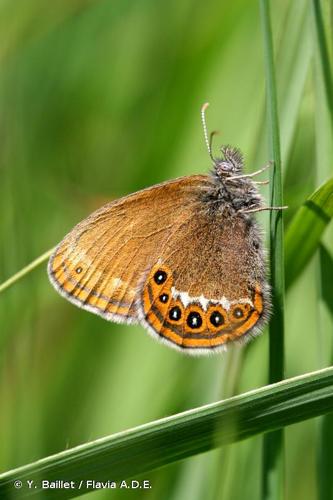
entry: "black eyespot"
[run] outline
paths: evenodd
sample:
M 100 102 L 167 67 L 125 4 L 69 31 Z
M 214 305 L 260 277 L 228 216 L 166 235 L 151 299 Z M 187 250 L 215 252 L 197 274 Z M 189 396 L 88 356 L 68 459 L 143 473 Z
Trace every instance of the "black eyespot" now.
M 238 319 L 243 317 L 244 315 L 243 311 L 242 309 L 237 307 L 238 308 L 235 308 L 233 312 L 233 316 Z
M 75 270 L 77 274 L 80 274 L 82 271 L 83 270 L 81 266 L 80 266 L 75 269 Z
M 202 319 L 201 314 L 195 311 L 191 311 L 187 318 L 187 324 L 190 328 L 195 329 L 200 328 L 202 324 Z
M 255 240 L 254 242 L 253 240 L 253 246 L 257 251 L 259 248 L 259 242 Z
M 159 296 L 159 298 L 160 302 L 164 303 L 168 303 L 167 302 L 169 298 L 169 295 L 167 294 L 163 294 Z
M 223 325 L 225 321 L 224 318 L 224 316 L 218 311 L 213 311 L 211 315 L 210 316 L 210 322 L 211 322 L 213 326 L 217 327 Z
M 174 306 L 169 312 L 169 319 L 175 321 L 176 321 L 180 320 L 181 316 L 181 311 L 179 307 L 178 306 Z
M 166 281 L 167 277 L 167 276 L 166 272 L 162 270 L 158 270 L 154 275 L 154 279 L 155 283 L 159 285 L 164 283 Z

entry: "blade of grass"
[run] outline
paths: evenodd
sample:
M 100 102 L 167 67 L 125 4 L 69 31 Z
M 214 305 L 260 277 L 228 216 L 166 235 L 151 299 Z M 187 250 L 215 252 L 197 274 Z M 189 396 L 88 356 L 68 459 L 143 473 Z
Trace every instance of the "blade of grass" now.
M 285 244 L 286 251 L 285 255 L 286 287 L 289 288 L 305 267 L 317 249 L 324 231 L 333 216 L 333 177 L 321 186 L 311 195 L 297 212 L 291 222 L 286 233 Z
M 315 42 L 314 47 L 314 70 L 316 141 L 316 170 L 318 179 L 325 179 L 331 170 L 333 122 L 333 83 L 328 44 L 325 32 L 324 19 L 321 2 L 317 0 L 312 0 L 312 12 Z M 317 268 L 317 285 L 319 301 L 318 316 L 318 323 L 320 327 L 318 342 L 321 353 L 321 363 L 332 364 L 332 343 L 328 343 L 333 334 L 332 293 L 332 276 L 333 270 L 331 254 L 322 244 L 316 260 Z M 322 500 L 327 500 L 333 497 L 333 484 L 331 472 L 333 463 L 332 458 L 332 452 L 333 434 L 332 430 L 333 414 L 325 416 L 318 421 L 317 456 L 318 498 Z M 327 309 L 323 307 L 326 302 Z M 332 27 L 328 24 L 328 30 Z M 331 201 L 333 206 L 333 195 Z M 333 207 L 331 212 L 333 216 Z
M 333 281 L 333 259 L 327 249 L 324 245 L 320 245 L 319 251 L 320 255 L 320 270 L 321 276 L 322 296 L 323 300 L 326 305 L 328 310 L 333 318 L 333 289 L 332 285 Z
M 312 47 L 311 38 L 309 35 L 309 9 L 305 2 L 290 2 L 283 25 L 283 36 L 279 37 L 276 49 L 276 63 L 279 73 L 279 94 L 280 100 L 279 116 L 281 139 L 281 157 L 284 170 L 288 169 L 288 162 L 294 143 L 303 98 L 312 58 Z
M 61 480 L 75 481 L 76 489 L 43 490 L 43 494 L 48 497 L 59 498 L 68 498 L 81 495 L 86 488 L 78 489 L 80 482 L 93 478 L 97 481 L 104 481 L 111 478 L 116 481 L 145 473 L 153 469 L 220 446 L 276 429 L 326 413 L 333 409 L 333 367 L 331 367 L 286 380 L 233 397 L 226 400 L 204 406 L 159 420 L 70 449 L 0 475 L 0 497 L 4 498 L 15 494 L 14 480 L 22 481 L 23 487 L 17 492 L 21 498 L 28 498 L 38 493 L 41 479 L 50 481 Z M 37 488 L 28 489 L 27 480 L 32 481 Z
M 54 250 L 54 247 L 41 255 L 14 275 L 4 282 L 0 284 L 0 293 L 4 291 L 21 279 L 31 272 L 33 270 L 46 261 L 50 256 Z
M 332 453 L 333 439 L 333 413 L 329 413 L 320 419 L 319 426 L 318 453 L 318 482 L 319 496 L 320 500 L 329 500 L 333 498 L 333 484 L 331 471 L 333 470 L 333 457 Z M 320 271 L 320 282 L 322 299 L 327 307 L 329 319 L 325 324 L 325 330 L 328 329 L 330 334 L 333 335 L 333 290 L 332 286 L 333 280 L 333 259 L 325 246 L 321 245 L 319 253 Z M 333 352 L 331 347 L 330 358 L 331 364 L 333 361 Z
M 284 269 L 283 220 L 281 211 L 271 211 L 270 218 L 270 261 L 273 316 L 269 326 L 269 382 L 274 383 L 284 378 Z M 271 191 L 271 206 L 283 206 L 280 142 L 277 97 L 275 74 L 272 30 L 271 25 L 269 0 L 260 0 L 265 62 L 268 121 L 268 130 L 271 154 L 274 161 L 274 168 L 270 171 Z M 262 493 L 264 499 L 283 499 L 284 478 L 283 443 L 284 439 L 283 430 L 278 431 L 264 436 L 263 451 L 263 460 Z
M 323 20 L 323 16 L 321 7 L 320 0 L 313 0 L 312 3 L 314 20 L 315 24 L 315 28 L 320 56 L 320 60 L 325 91 L 327 103 L 328 110 L 330 114 L 331 125 L 333 130 L 333 95 L 332 91 L 333 87 L 333 81 L 331 69 L 330 64 L 330 60 L 328 48 L 326 40 Z
M 274 315 L 270 325 L 270 371 L 269 378 L 272 383 L 282 379 L 284 374 L 283 352 L 284 352 L 283 338 L 284 322 L 283 308 L 284 288 L 284 275 L 283 226 L 282 211 L 271 211 L 270 216 L 270 260 L 272 293 L 273 307 Z M 274 169 L 270 170 L 271 192 L 271 206 L 282 206 L 283 202 L 282 195 L 282 183 L 279 126 L 278 118 L 276 88 L 273 55 L 272 35 L 270 22 L 269 3 L 267 0 L 261 0 L 262 15 L 264 36 L 267 94 L 268 125 L 271 155 L 274 161 Z

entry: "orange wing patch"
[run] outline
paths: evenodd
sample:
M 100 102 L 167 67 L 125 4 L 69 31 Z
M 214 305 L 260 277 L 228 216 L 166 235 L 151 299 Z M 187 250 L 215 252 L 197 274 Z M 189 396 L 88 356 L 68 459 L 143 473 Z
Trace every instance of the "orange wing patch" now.
M 142 302 L 144 317 L 143 323 L 151 330 L 161 338 L 182 349 L 201 350 L 215 349 L 240 338 L 251 330 L 258 322 L 263 312 L 263 299 L 258 285 L 253 293 L 252 304 L 246 302 L 232 303 L 228 308 L 224 308 L 221 304 L 211 300 L 206 308 L 198 300 L 188 303 L 185 307 L 179 296 L 173 296 L 173 277 L 170 269 L 164 265 L 158 264 L 153 267 L 143 288 Z
M 135 290 L 127 285 L 128 283 L 116 277 L 110 277 L 104 274 L 102 270 L 98 270 L 95 266 L 91 266 L 81 258 L 71 259 L 69 252 L 60 247 L 50 260 L 48 269 L 50 278 L 53 283 L 60 293 L 64 295 L 67 299 L 83 308 L 86 308 L 108 319 L 117 320 L 113 315 L 118 316 L 124 316 L 124 318 L 134 318 L 135 310 Z

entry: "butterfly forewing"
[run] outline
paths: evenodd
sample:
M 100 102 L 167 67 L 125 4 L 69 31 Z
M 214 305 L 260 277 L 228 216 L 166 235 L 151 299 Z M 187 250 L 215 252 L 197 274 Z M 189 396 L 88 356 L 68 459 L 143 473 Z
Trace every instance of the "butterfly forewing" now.
M 102 207 L 76 226 L 57 247 L 49 263 L 49 277 L 57 290 L 73 303 L 111 320 L 134 322 L 138 320 L 138 310 L 137 303 L 140 296 L 139 288 L 145 275 L 157 260 L 163 247 L 168 246 L 168 241 L 174 239 L 180 228 L 195 215 L 201 192 L 211 183 L 207 176 L 192 176 L 155 186 L 121 199 Z

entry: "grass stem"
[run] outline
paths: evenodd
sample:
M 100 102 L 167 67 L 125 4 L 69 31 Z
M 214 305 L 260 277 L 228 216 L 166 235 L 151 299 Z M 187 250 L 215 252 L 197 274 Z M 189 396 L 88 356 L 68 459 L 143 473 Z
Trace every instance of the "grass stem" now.
M 284 276 L 283 229 L 282 212 L 272 211 L 270 215 L 270 264 L 272 295 L 273 316 L 270 323 L 269 332 L 269 383 L 274 383 L 284 378 L 284 295 L 285 291 Z M 267 100 L 268 124 L 268 132 L 270 144 L 270 151 L 275 167 L 270 171 L 271 199 L 271 206 L 283 206 L 279 124 L 274 61 L 273 39 L 271 25 L 269 0 L 260 0 L 263 34 Z M 284 495 L 284 462 L 283 457 L 284 439 L 283 430 L 264 435 L 263 454 L 263 463 L 262 492 L 264 499 L 282 499 Z
M 0 284 L 0 293 L 4 292 L 4 291 L 10 287 L 26 275 L 43 263 L 48 259 L 54 250 L 54 247 L 41 255 L 33 261 L 18 272 L 12 276 L 7 280 Z

